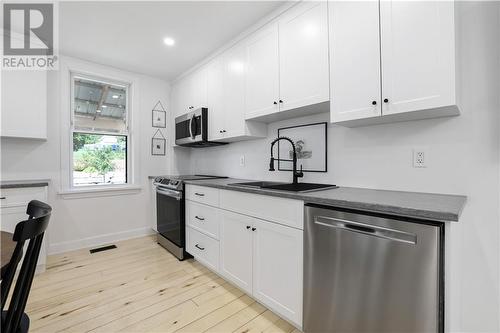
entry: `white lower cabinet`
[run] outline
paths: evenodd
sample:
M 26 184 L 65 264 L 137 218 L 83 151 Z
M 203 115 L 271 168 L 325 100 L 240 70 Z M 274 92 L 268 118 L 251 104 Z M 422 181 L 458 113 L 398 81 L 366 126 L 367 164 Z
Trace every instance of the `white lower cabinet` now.
M 186 192 L 210 193 L 215 197 L 222 198 L 216 208 L 199 201 L 195 202 L 189 196 L 186 205 L 187 229 L 187 251 L 201 263 L 213 270 L 270 309 L 298 327 L 302 329 L 303 287 L 303 235 L 302 224 L 297 223 L 298 219 L 303 220 L 303 201 L 289 200 L 278 205 L 275 211 L 268 207 L 269 219 L 277 222 L 268 221 L 261 214 L 252 216 L 264 198 L 273 202 L 280 198 L 209 188 L 187 184 Z M 244 195 L 242 199 L 246 204 L 246 210 L 237 205 L 230 205 L 226 198 L 232 194 L 237 197 Z M 302 210 L 297 209 L 298 204 L 302 204 Z M 296 216 L 291 216 L 289 212 L 295 212 Z M 214 248 L 218 251 L 216 256 Z
M 8 232 L 13 233 L 17 224 L 22 221 L 27 220 L 26 210 L 28 203 L 32 200 L 38 200 L 43 202 L 47 202 L 48 190 L 46 186 L 41 187 L 34 187 L 14 188 L 0 189 L 0 195 L 1 199 L 0 204 L 0 217 L 2 230 Z M 36 273 L 45 271 L 46 267 L 46 261 L 48 245 L 48 233 L 46 230 L 43 240 L 37 264 Z M 25 248 L 25 253 L 28 245 L 26 243 Z
M 187 247 L 187 251 L 195 257 L 199 261 L 214 271 L 218 271 L 219 265 L 219 242 L 192 228 L 188 227 Z
M 221 215 L 221 225 L 220 240 L 221 238 L 220 257 L 221 261 L 220 266 L 220 274 L 248 293 L 252 295 L 252 255 L 253 257 L 252 244 L 253 236 L 252 229 L 254 218 L 239 214 L 233 213 L 228 211 L 224 211 Z
M 253 219 L 253 257 L 253 296 L 258 300 L 270 308 L 298 325 L 302 326 L 302 306 L 303 256 L 303 231 L 257 219 Z

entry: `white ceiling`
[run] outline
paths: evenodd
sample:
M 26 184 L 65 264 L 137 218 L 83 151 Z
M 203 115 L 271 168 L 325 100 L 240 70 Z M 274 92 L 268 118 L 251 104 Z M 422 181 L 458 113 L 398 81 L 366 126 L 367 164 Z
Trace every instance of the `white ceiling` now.
M 165 1 L 139 2 L 61 2 L 59 9 L 60 28 L 59 33 L 61 53 L 107 65 L 163 78 L 169 81 L 175 78 L 248 28 L 257 21 L 277 8 L 285 2 L 274 1 L 182 1 L 170 2 Z M 162 40 L 167 36 L 174 38 L 177 43 L 172 47 L 167 47 Z

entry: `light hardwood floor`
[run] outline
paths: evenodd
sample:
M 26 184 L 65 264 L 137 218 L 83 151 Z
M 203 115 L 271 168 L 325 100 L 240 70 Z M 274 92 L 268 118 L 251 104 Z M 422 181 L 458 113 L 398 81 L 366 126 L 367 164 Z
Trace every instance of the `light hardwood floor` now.
M 238 289 L 193 260 L 180 262 L 157 244 L 154 237 L 143 237 L 116 243 L 117 249 L 90 254 L 87 249 L 49 256 L 47 263 L 47 271 L 35 277 L 26 310 L 31 320 L 30 332 L 213 332 L 300 332 L 292 326 Z

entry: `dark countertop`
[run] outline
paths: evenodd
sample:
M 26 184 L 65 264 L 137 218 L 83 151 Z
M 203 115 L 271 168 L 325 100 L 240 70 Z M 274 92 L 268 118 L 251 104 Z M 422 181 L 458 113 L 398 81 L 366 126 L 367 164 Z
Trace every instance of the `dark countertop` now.
M 0 181 L 0 189 L 16 188 L 37 187 L 44 187 L 49 185 L 50 181 L 50 179 L 33 179 L 29 180 L 8 180 Z
M 255 188 L 232 186 L 228 184 L 251 181 L 231 178 L 225 179 L 216 179 L 185 181 L 186 184 L 190 184 L 251 193 L 301 200 L 305 202 L 358 210 L 435 221 L 458 221 L 467 200 L 467 196 L 428 193 L 380 190 L 348 187 L 305 193 L 301 193 Z

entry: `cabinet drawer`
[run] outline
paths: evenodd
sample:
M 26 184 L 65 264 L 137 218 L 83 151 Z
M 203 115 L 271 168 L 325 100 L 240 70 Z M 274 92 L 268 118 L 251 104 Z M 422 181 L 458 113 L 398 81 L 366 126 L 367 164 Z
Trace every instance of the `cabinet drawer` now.
M 218 272 L 219 268 L 219 242 L 207 236 L 192 228 L 188 227 L 186 228 L 188 237 L 187 244 L 187 251 L 192 255 L 199 261 L 213 270 Z
M 234 191 L 220 190 L 220 207 L 231 211 L 279 223 L 288 226 L 303 230 L 303 217 L 304 219 L 303 209 L 304 205 L 303 201 L 284 198 L 273 197 L 264 195 L 253 194 Z
M 219 190 L 215 188 L 212 188 L 194 185 L 186 185 L 186 198 L 189 200 L 209 205 L 217 207 L 219 206 Z
M 47 200 L 46 187 L 32 187 L 28 188 L 9 188 L 0 190 L 0 207 L 5 207 L 26 206 L 32 200 L 37 199 L 35 200 L 45 201 Z
M 187 225 L 215 239 L 219 239 L 219 216 L 218 209 L 213 207 L 201 204 L 187 200 L 186 203 L 186 211 Z

